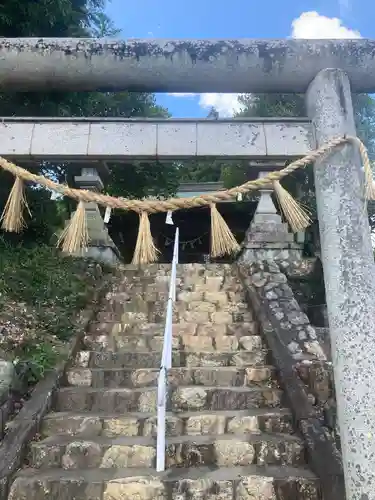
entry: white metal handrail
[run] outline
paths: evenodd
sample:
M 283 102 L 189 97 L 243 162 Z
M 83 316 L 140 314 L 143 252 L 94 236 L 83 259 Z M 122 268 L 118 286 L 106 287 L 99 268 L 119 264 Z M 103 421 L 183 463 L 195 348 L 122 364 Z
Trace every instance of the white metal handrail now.
M 161 365 L 158 377 L 157 410 L 157 445 L 156 468 L 158 472 L 164 471 L 165 469 L 166 413 L 168 375 L 168 373 L 172 365 L 172 333 L 173 305 L 176 299 L 176 276 L 179 253 L 179 228 L 176 228 L 171 272 L 166 317 Z

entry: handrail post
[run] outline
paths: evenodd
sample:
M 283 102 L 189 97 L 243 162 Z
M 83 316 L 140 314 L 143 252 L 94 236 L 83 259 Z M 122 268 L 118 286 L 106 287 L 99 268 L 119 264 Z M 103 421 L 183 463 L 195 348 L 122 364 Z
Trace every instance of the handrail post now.
M 157 458 L 156 468 L 157 472 L 161 472 L 165 470 L 165 446 L 166 424 L 166 375 L 165 370 L 162 366 L 159 373 L 158 382 L 157 409 L 157 451 L 156 460 Z
M 158 377 L 157 400 L 157 445 L 156 468 L 157 472 L 161 472 L 165 470 L 166 426 L 166 411 L 167 399 L 168 372 L 172 365 L 172 333 L 173 311 L 173 304 L 176 299 L 176 280 L 179 244 L 179 229 L 176 228 L 174 245 L 171 272 L 167 305 L 161 365 Z

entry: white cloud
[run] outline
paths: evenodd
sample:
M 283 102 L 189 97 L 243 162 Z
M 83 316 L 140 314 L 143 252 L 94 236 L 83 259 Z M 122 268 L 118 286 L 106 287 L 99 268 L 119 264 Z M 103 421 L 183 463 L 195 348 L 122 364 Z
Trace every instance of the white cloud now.
M 200 94 L 199 105 L 205 109 L 211 109 L 213 106 L 218 111 L 220 116 L 225 117 L 231 116 L 242 109 L 242 105 L 238 101 L 238 96 L 241 94 L 225 93 L 207 93 L 203 94 Z
M 292 22 L 292 38 L 307 39 L 338 39 L 336 38 L 348 39 L 361 38 L 360 33 L 343 25 L 339 18 L 330 18 L 319 14 L 315 11 L 304 12 Z M 201 94 L 187 93 L 170 93 L 171 96 L 188 98 L 198 96 L 199 98 L 199 105 L 203 108 L 208 110 L 212 107 L 216 108 L 221 117 L 228 117 L 241 110 L 241 104 L 237 101 L 240 94 L 210 93 Z M 348 9 L 350 6 L 350 0 L 338 0 L 341 9 Z
M 169 93 L 168 95 L 175 97 L 194 97 L 198 94 L 190 93 Z
M 292 22 L 292 38 L 313 39 L 332 39 L 343 38 L 347 39 L 362 38 L 359 32 L 351 29 L 344 26 L 339 18 L 331 18 L 320 15 L 314 11 L 312 11 L 303 13 Z
M 184 98 L 199 97 L 199 105 L 204 109 L 210 110 L 213 106 L 218 111 L 221 117 L 228 117 L 233 116 L 234 113 L 240 111 L 242 107 L 238 100 L 238 96 L 241 94 L 225 93 L 204 93 L 200 94 L 188 93 L 169 93 L 170 96 Z

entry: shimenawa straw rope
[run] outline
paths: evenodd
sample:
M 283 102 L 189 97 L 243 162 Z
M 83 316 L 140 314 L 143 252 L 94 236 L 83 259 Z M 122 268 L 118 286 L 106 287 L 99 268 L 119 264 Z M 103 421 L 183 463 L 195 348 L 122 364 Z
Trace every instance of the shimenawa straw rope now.
M 365 193 L 366 199 L 375 199 L 375 188 L 371 166 L 366 148 L 360 140 L 356 137 L 347 136 L 334 138 L 320 148 L 293 162 L 281 170 L 272 172 L 261 178 L 247 182 L 240 186 L 191 198 L 171 198 L 167 200 L 134 200 L 123 198 L 118 198 L 90 191 L 71 188 L 54 182 L 44 176 L 33 174 L 22 168 L 0 157 L 0 167 L 16 176 L 16 180 L 2 215 L 3 229 L 18 232 L 24 227 L 23 208 L 28 208 L 23 192 L 23 181 L 36 183 L 61 194 L 73 198 L 79 202 L 76 213 L 64 231 L 59 240 L 59 244 L 67 251 L 74 252 L 88 244 L 87 227 L 85 221 L 84 202 L 94 202 L 106 207 L 137 211 L 140 215 L 139 232 L 133 261 L 146 263 L 156 260 L 158 252 L 153 242 L 149 222 L 149 214 L 160 212 L 172 211 L 210 205 L 211 209 L 212 243 L 211 254 L 234 253 L 238 250 L 238 244 L 226 223 L 217 210 L 215 204 L 258 189 L 273 185 L 282 212 L 294 231 L 300 231 L 306 228 L 310 222 L 309 215 L 291 196 L 281 185 L 279 181 L 296 170 L 304 167 L 327 155 L 339 146 L 349 143 L 357 145 L 363 162 L 365 179 Z

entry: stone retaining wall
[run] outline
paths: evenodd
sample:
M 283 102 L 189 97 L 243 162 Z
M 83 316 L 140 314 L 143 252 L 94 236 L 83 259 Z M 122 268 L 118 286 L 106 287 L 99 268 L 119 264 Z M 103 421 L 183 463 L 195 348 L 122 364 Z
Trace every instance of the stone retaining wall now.
M 238 264 L 238 272 L 244 286 L 246 295 L 250 305 L 256 313 L 279 374 L 279 380 L 285 391 L 297 425 L 306 442 L 311 467 L 320 479 L 325 496 L 331 500 L 345 500 L 345 492 L 338 426 L 337 426 L 332 364 L 327 358 L 315 330 L 311 325 L 306 315 L 301 309 L 288 282 L 287 276 L 282 272 L 278 264 L 274 262 L 255 262 L 247 265 Z

